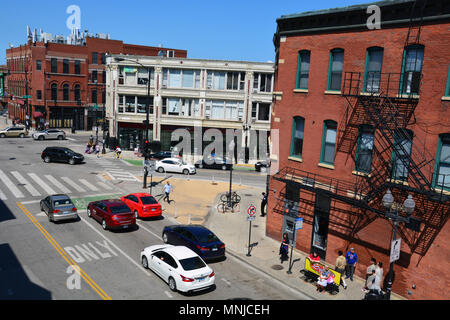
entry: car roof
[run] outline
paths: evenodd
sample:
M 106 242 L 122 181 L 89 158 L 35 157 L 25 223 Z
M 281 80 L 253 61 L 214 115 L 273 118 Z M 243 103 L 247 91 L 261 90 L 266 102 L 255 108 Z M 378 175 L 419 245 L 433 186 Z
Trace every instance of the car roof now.
M 52 195 L 51 194 L 50 199 L 55 200 L 71 199 L 70 198 L 70 197 L 66 195 L 62 194 L 57 194 L 59 195 Z
M 100 202 L 104 203 L 107 207 L 119 206 L 120 205 L 125 205 L 125 204 L 122 200 L 118 199 L 108 199 L 106 200 L 101 200 Z
M 160 160 L 163 161 L 168 160 L 177 161 L 178 162 L 182 160 L 180 158 L 176 158 L 170 157 L 172 158 L 167 158 Z
M 137 197 L 146 197 L 150 196 L 153 197 L 153 196 L 147 193 L 133 193 L 128 195 L 133 195 Z
M 182 227 L 187 230 L 194 234 L 198 235 L 200 234 L 204 234 L 206 235 L 210 233 L 214 233 L 212 231 L 201 225 L 181 225 L 177 227 Z
M 166 247 L 162 249 L 174 257 L 179 260 L 190 258 L 198 256 L 195 252 L 188 248 L 184 246 L 169 246 L 171 247 Z

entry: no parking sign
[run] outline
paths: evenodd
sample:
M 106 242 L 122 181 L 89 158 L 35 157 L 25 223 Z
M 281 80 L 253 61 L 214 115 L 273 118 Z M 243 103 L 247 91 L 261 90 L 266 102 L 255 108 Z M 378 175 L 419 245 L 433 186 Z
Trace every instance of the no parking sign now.
M 254 221 L 256 217 L 256 214 L 257 210 L 255 206 L 254 205 L 250 205 L 247 210 L 247 221 Z

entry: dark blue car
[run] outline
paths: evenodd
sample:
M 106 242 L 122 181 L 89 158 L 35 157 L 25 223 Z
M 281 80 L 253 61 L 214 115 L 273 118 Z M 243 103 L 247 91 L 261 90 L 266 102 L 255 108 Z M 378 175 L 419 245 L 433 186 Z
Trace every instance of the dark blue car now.
M 225 257 L 225 245 L 215 234 L 205 227 L 198 225 L 175 225 L 173 226 L 168 226 L 164 228 L 162 236 L 164 243 L 179 246 L 186 246 L 195 252 L 205 260 L 218 259 Z

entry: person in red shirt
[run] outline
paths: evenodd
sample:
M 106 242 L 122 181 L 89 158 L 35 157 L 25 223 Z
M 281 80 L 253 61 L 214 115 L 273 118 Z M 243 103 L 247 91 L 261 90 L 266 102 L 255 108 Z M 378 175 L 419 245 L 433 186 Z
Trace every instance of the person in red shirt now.
M 313 262 L 320 262 L 320 258 L 317 253 L 318 252 L 313 252 L 309 255 L 309 259 Z

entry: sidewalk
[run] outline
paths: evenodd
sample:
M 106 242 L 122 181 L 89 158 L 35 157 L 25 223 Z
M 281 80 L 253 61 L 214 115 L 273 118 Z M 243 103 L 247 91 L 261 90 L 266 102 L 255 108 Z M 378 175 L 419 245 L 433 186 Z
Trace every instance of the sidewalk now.
M 170 205 L 162 202 L 164 216 L 175 220 L 181 224 L 202 224 L 214 232 L 226 245 L 228 255 L 238 259 L 247 264 L 251 267 L 276 279 L 292 289 L 298 291 L 314 300 L 360 300 L 364 298 L 364 293 L 361 289 L 364 285 L 364 279 L 355 276 L 354 281 L 346 280 L 348 287 L 345 291 L 341 286 L 340 292 L 335 295 L 317 292 L 315 285 L 304 281 L 300 272 L 303 268 L 307 254 L 294 249 L 292 273 L 287 275 L 289 267 L 289 260 L 281 264 L 278 253 L 280 242 L 267 237 L 265 233 L 266 218 L 260 217 L 260 200 L 263 189 L 234 185 L 233 189 L 242 197 L 240 213 L 219 213 L 216 208 L 221 193 L 228 191 L 229 185 L 225 183 L 215 183 L 204 181 L 169 179 L 171 183 L 175 188 L 170 198 L 174 200 Z M 247 257 L 249 237 L 249 224 L 246 220 L 246 210 L 251 203 L 258 209 L 256 220 L 252 223 L 251 240 L 252 248 L 250 257 Z M 162 195 L 162 185 L 166 182 L 163 182 L 153 189 L 153 194 L 159 199 Z M 391 293 L 391 300 L 404 300 L 406 299 L 393 293 Z M 162 179 L 155 179 L 154 182 L 160 182 Z

